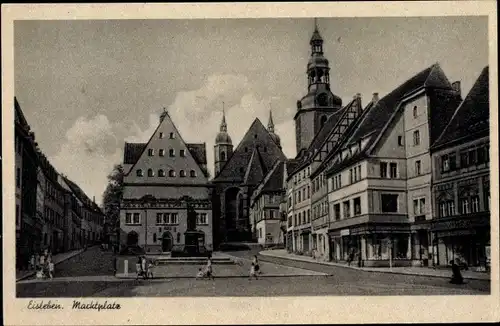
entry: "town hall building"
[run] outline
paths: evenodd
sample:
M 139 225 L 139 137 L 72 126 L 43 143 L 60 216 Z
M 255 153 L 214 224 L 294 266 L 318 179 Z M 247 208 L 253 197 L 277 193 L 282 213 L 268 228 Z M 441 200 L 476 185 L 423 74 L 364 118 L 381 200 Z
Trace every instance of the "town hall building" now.
M 197 213 L 196 230 L 200 235 L 198 240 L 200 245 L 204 245 L 207 250 L 213 250 L 212 214 L 212 205 L 210 185 L 208 179 L 205 143 L 196 144 L 186 143 L 166 110 L 161 114 L 158 126 L 147 143 L 125 143 L 123 164 L 124 170 L 124 187 L 120 210 L 120 241 L 122 246 L 137 246 L 144 247 L 147 253 L 171 252 L 174 246 L 181 246 L 185 244 L 185 233 L 187 229 L 187 215 L 188 207 L 192 207 Z

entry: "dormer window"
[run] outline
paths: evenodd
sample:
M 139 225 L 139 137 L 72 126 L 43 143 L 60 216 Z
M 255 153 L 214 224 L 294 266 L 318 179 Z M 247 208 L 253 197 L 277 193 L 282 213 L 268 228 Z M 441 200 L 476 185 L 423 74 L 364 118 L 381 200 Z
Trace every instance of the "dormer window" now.
M 171 157 L 175 157 L 175 150 L 173 149 L 169 149 L 169 156 Z
M 141 177 L 143 177 L 143 173 L 142 169 L 138 169 L 136 172 L 136 176 Z
M 162 132 L 159 133 L 159 138 L 162 139 L 164 138 L 164 133 Z
M 169 170 L 169 177 L 175 177 L 175 171 L 173 170 Z
M 186 177 L 186 174 L 184 170 L 180 170 L 180 177 Z
M 169 135 L 170 140 L 171 139 L 174 139 L 175 137 L 174 133 L 172 131 Z
M 190 177 L 194 177 L 192 178 L 196 177 L 196 173 L 195 170 L 191 170 L 190 173 Z
M 180 150 L 180 156 L 182 157 L 186 157 L 185 152 L 185 150 Z
M 154 173 L 152 169 L 148 169 L 148 177 L 153 177 L 154 175 Z
M 159 169 L 158 172 L 158 176 L 161 177 L 165 177 L 165 173 L 163 169 Z
M 160 149 L 159 152 L 159 156 L 162 157 L 164 156 L 165 152 L 165 150 L 164 149 Z
M 153 156 L 154 154 L 154 149 L 148 149 L 148 156 Z

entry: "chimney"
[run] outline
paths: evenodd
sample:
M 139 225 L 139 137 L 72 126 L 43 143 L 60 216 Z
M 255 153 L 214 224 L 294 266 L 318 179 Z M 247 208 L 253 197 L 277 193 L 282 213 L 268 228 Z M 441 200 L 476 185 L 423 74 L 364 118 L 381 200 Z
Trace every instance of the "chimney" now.
M 379 95 L 376 91 L 375 93 L 373 93 L 372 101 L 374 104 L 378 102 L 379 100 Z
M 454 91 L 458 93 L 458 95 L 461 95 L 461 83 L 460 81 L 456 81 L 452 83 L 452 87 Z

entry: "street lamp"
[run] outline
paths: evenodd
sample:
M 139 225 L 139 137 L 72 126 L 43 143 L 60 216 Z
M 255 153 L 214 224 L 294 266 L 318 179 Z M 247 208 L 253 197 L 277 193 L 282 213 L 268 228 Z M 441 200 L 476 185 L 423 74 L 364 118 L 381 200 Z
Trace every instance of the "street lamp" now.
M 148 236 L 147 232 L 148 228 L 147 227 L 148 223 L 147 212 L 147 208 L 149 208 L 151 203 L 155 201 L 157 199 L 153 196 L 148 194 L 144 196 L 143 196 L 140 200 L 144 208 L 145 216 L 145 245 L 144 247 L 146 253 L 147 249 L 148 241 Z

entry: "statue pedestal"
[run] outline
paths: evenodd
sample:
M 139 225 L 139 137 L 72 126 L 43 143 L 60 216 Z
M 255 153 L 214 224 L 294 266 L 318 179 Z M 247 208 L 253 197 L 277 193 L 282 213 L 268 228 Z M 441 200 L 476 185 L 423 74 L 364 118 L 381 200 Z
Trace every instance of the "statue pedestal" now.
M 203 248 L 200 247 L 200 240 L 204 235 L 204 233 L 199 231 L 194 230 L 192 231 L 187 231 L 184 233 L 185 239 L 185 245 L 184 249 L 185 253 L 189 255 L 190 256 L 199 256 L 204 254 L 206 250 L 203 245 Z

